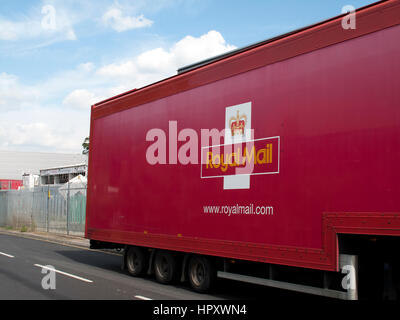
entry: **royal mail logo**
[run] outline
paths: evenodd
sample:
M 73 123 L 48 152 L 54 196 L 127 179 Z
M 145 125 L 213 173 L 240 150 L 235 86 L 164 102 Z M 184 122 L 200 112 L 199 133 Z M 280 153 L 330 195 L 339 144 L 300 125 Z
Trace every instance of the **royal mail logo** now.
M 279 174 L 280 152 L 280 138 L 279 136 L 254 139 L 254 131 L 251 126 L 251 114 L 252 104 L 251 102 L 226 108 L 225 124 L 225 143 L 221 145 L 215 145 L 202 147 L 201 154 L 201 178 L 224 178 L 224 189 L 250 189 L 250 176 L 256 175 Z
M 242 143 L 230 145 L 211 146 L 202 148 L 202 161 L 201 178 L 214 178 L 227 176 L 244 175 L 275 174 L 279 173 L 279 159 L 280 137 L 271 137 L 261 139 L 253 140 Z
M 252 102 L 227 107 L 225 114 L 225 126 L 223 130 L 215 129 L 201 129 L 201 147 L 199 153 L 199 140 L 198 131 L 188 128 L 178 130 L 178 121 L 169 121 L 167 134 L 162 128 L 151 128 L 146 135 L 146 141 L 151 142 L 146 151 L 146 160 L 149 165 L 179 164 L 184 165 L 198 165 L 201 156 L 201 178 L 223 178 L 223 190 L 242 189 L 250 189 L 250 176 L 256 175 L 275 174 L 279 173 L 280 137 L 269 137 L 258 139 L 254 139 L 254 130 L 252 126 Z M 267 120 L 261 125 L 265 128 L 269 124 Z M 219 144 L 223 138 L 224 144 Z M 211 145 L 207 146 L 211 141 Z
M 240 115 L 239 109 L 237 112 L 237 116 L 235 117 L 231 117 L 229 121 L 230 125 L 231 133 L 232 137 L 237 136 L 243 136 L 245 135 L 245 131 L 247 120 L 247 116 L 243 114 L 244 115 Z

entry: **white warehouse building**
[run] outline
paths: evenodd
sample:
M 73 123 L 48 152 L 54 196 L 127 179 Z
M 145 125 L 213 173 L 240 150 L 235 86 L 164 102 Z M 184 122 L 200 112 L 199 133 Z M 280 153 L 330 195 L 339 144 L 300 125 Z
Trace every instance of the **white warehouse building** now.
M 63 175 L 61 178 L 56 178 L 57 174 L 53 171 L 53 178 L 48 178 L 51 180 L 43 180 L 46 183 L 54 183 L 54 181 L 61 181 L 65 178 L 65 174 L 73 174 L 70 176 L 74 176 L 74 170 L 80 174 L 86 175 L 86 169 L 82 172 L 82 166 L 87 167 L 87 156 L 80 154 L 45 153 L 39 152 L 28 152 L 6 151 L 0 151 L 0 179 L 19 180 L 27 179 L 27 176 L 40 176 L 42 171 L 49 176 L 49 172 L 43 169 L 50 168 L 56 169 L 65 168 L 69 168 L 66 172 L 59 170 L 58 174 Z M 40 177 L 40 182 L 42 182 L 42 176 Z

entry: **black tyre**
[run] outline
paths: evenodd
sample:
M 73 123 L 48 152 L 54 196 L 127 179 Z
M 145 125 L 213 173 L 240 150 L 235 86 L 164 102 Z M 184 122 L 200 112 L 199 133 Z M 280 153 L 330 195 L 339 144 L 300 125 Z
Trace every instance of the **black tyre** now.
M 147 261 L 147 256 L 145 253 L 144 249 L 139 247 L 129 247 L 127 252 L 126 255 L 126 266 L 129 273 L 133 276 L 138 277 L 144 275 L 147 269 L 148 262 Z
M 216 268 L 212 260 L 204 256 L 193 256 L 190 260 L 188 268 L 188 276 L 191 287 L 197 292 L 201 293 L 205 293 L 210 291 L 217 277 L 217 273 Z
M 170 284 L 176 281 L 178 277 L 179 269 L 178 263 L 176 257 L 171 253 L 167 251 L 158 251 L 155 256 L 154 267 L 155 276 L 158 282 L 164 284 Z

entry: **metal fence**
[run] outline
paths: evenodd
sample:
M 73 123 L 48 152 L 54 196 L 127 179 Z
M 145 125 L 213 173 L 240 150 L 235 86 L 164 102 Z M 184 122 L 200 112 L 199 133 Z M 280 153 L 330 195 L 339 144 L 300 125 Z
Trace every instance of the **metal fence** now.
M 37 231 L 41 231 L 83 236 L 84 235 L 85 225 L 86 203 L 86 187 L 75 187 L 71 184 L 64 185 L 55 185 L 35 187 L 33 190 L 20 190 L 0 191 L 0 226 Z

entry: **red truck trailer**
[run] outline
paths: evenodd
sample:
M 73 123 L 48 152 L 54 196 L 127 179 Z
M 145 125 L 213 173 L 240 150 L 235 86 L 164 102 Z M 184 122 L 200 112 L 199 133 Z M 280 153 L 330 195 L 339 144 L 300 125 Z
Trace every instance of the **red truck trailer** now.
M 216 277 L 226 278 L 344 299 L 396 297 L 399 283 L 400 182 L 400 0 L 381 1 L 356 11 L 356 28 L 344 28 L 345 15 L 181 69 L 176 76 L 92 105 L 91 120 L 87 204 L 86 233 L 92 248 L 124 248 L 124 265 L 132 275 L 139 276 L 146 272 L 153 273 L 160 283 L 170 283 L 177 279 L 188 280 L 195 291 L 204 292 L 211 287 Z

